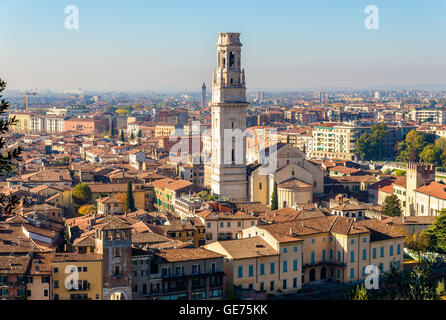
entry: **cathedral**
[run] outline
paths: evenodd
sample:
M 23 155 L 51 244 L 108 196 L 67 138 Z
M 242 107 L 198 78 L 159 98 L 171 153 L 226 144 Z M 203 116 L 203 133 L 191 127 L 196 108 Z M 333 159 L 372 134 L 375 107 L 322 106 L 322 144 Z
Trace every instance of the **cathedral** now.
M 305 153 L 287 144 L 278 144 L 261 150 L 253 163 L 246 164 L 246 120 L 248 103 L 246 99 L 246 92 L 245 73 L 241 66 L 241 50 L 240 33 L 219 33 L 217 45 L 217 69 L 213 71 L 211 108 L 212 116 L 211 158 L 205 167 L 205 186 L 211 189 L 212 194 L 223 200 L 236 202 L 255 201 L 270 205 L 271 197 L 274 187 L 277 182 L 278 200 L 279 208 L 288 207 L 300 203 L 312 203 L 314 194 L 323 193 L 323 173 L 321 169 L 305 159 Z M 275 159 L 272 167 L 270 159 Z

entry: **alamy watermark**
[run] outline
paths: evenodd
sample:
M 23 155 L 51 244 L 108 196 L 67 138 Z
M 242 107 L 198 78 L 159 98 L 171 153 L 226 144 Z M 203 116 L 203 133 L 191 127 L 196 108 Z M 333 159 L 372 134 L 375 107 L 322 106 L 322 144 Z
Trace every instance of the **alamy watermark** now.
M 75 5 L 69 5 L 65 7 L 65 9 L 64 13 L 68 15 L 65 19 L 65 23 L 64 24 L 66 29 L 71 30 L 79 30 L 79 8 Z
M 378 30 L 379 28 L 379 8 L 375 5 L 369 5 L 364 9 L 364 13 L 368 14 L 364 21 L 364 25 L 367 30 Z

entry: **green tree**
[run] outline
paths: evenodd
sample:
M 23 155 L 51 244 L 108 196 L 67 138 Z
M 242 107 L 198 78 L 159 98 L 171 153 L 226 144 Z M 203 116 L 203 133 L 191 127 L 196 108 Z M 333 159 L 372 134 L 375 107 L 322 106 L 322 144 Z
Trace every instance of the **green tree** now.
M 402 213 L 401 206 L 400 202 L 398 198 L 395 194 L 391 194 L 393 195 L 388 195 L 385 199 L 383 205 L 382 214 L 389 216 L 395 217 L 396 216 L 401 216 Z
M 121 130 L 120 139 L 123 143 L 125 141 L 124 132 L 125 131 Z
M 3 150 L 0 154 L 0 177 L 4 177 L 11 174 L 17 167 L 17 161 L 20 160 L 21 146 L 11 149 L 6 147 L 6 142 L 3 136 L 5 133 L 9 131 L 9 126 L 16 124 L 15 118 L 13 117 L 8 120 L 3 118 L 9 108 L 9 102 L 3 98 L 1 93 L 6 89 L 6 83 L 0 78 L 0 136 L 0 150 Z M 0 217 L 3 218 L 12 215 L 19 204 L 21 200 L 15 195 L 12 196 L 0 193 Z
M 430 138 L 426 135 L 415 130 L 411 130 L 407 135 L 405 141 L 400 142 L 397 147 L 399 154 L 396 159 L 397 161 L 408 162 L 415 162 L 419 161 L 420 155 L 423 150 L 428 143 Z
M 116 130 L 114 122 L 112 118 L 110 120 L 110 137 L 114 137 L 116 134 Z
M 274 186 L 273 191 L 271 197 L 271 210 L 277 210 L 278 208 L 278 199 L 277 184 L 278 183 L 274 182 Z
M 425 146 L 423 150 L 420 154 L 420 159 L 424 162 L 434 164 L 437 166 L 441 166 L 442 164 L 442 158 L 441 158 L 443 151 L 440 147 L 433 144 L 429 144 Z
M 384 141 L 388 135 L 389 132 L 386 125 L 384 123 L 380 124 L 374 125 L 371 128 L 371 133 L 366 133 L 360 136 L 358 140 L 357 147 L 357 151 L 360 157 L 365 160 L 372 160 L 377 161 L 385 159 L 393 159 L 393 153 L 390 153 L 386 150 Z
M 137 136 L 140 137 L 142 137 L 142 131 L 140 130 L 138 130 Z
M 134 138 L 134 134 L 135 133 L 131 132 L 130 138 L 132 141 L 135 137 Z
M 354 290 L 354 293 L 353 300 L 369 300 L 369 296 L 367 290 L 364 285 L 365 284 L 360 284 L 362 285 L 357 285 Z
M 74 204 L 78 207 L 80 207 L 87 204 L 90 204 L 92 200 L 92 192 L 89 186 L 85 183 L 81 183 L 77 185 L 76 185 L 72 192 L 71 199 Z
M 132 182 L 129 180 L 127 184 L 126 198 L 125 207 L 127 213 L 128 211 L 128 213 L 136 211 L 133 194 Z
M 393 174 L 395 177 L 404 176 L 406 175 L 406 171 L 402 170 L 395 170 L 393 173 Z
M 428 240 L 428 248 L 433 251 L 441 253 L 446 253 L 446 209 L 442 209 L 439 213 L 439 215 L 435 218 L 435 222 L 427 229 L 425 231 L 426 236 Z

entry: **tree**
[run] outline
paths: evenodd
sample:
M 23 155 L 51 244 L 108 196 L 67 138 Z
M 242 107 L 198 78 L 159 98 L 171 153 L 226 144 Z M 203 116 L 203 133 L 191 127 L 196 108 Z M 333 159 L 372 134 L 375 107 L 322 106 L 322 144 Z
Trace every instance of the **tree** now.
M 126 200 L 125 205 L 126 212 L 132 212 L 136 211 L 135 205 L 134 202 L 133 192 L 132 183 L 130 179 L 127 184 Z
M 140 130 L 138 130 L 137 136 L 140 137 L 142 137 L 142 131 Z
M 89 186 L 85 183 L 81 183 L 77 185 L 76 185 L 72 192 L 71 198 L 73 203 L 77 206 L 80 207 L 87 204 L 91 203 L 92 199 L 92 192 Z
M 357 285 L 354 290 L 354 293 L 353 300 L 369 300 L 369 298 L 367 290 L 364 285 L 365 284 L 360 284 L 362 285 Z
M 393 195 L 388 195 L 385 199 L 383 205 L 382 214 L 393 217 L 397 216 L 401 216 L 402 213 L 401 206 L 400 202 L 398 198 L 395 194 L 391 194 Z
M 112 118 L 110 120 L 110 137 L 114 137 L 116 135 L 116 131 L 114 122 Z
M 20 146 L 14 149 L 7 149 L 4 137 L 0 137 L 0 150 L 3 150 L 0 154 L 0 177 L 3 177 L 12 173 L 17 166 L 16 161 L 20 159 L 21 148 Z M 6 88 L 6 82 L 0 79 L 0 135 L 2 135 L 9 131 L 9 126 L 16 124 L 16 121 L 14 117 L 8 120 L 3 119 L 4 116 L 9 108 L 9 102 L 2 98 L 2 93 Z M 20 202 L 20 199 L 15 195 L 10 196 L 2 193 L 0 193 L 0 217 L 4 218 L 13 214 Z
M 435 218 L 435 222 L 425 231 L 428 243 L 428 248 L 433 251 L 441 253 L 446 253 L 446 209 L 442 209 L 439 213 L 439 215 Z
M 125 141 L 124 132 L 125 131 L 121 130 L 120 139 L 123 143 Z
M 130 137 L 131 141 L 132 140 L 135 138 L 134 135 L 133 131 L 132 130 Z
M 402 170 L 395 170 L 393 173 L 393 174 L 395 177 L 404 176 L 406 175 L 406 171 Z
M 92 204 L 88 204 L 90 205 L 85 205 L 81 206 L 78 210 L 78 213 L 83 216 L 86 216 L 94 214 L 96 211 L 96 206 Z
M 404 247 L 411 251 L 415 252 L 418 256 L 418 260 L 421 261 L 421 254 L 427 251 L 429 243 L 428 238 L 424 230 L 416 233 L 410 233 L 406 228 L 400 227 L 402 228 L 398 228 L 398 232 L 399 232 L 405 236 L 404 242 L 403 243 Z
M 387 149 L 386 151 L 384 140 L 387 136 L 389 132 L 386 125 L 384 123 L 380 124 L 376 124 L 371 127 L 371 133 L 365 133 L 359 137 L 357 147 L 358 153 L 362 159 L 367 160 L 382 160 L 388 158 L 393 158 L 393 153 L 389 153 Z
M 437 166 L 441 166 L 443 161 L 441 157 L 443 153 L 443 151 L 440 147 L 433 144 L 430 144 L 425 146 L 423 150 L 420 154 L 420 159 L 424 162 L 434 164 Z
M 271 210 L 277 210 L 278 208 L 278 199 L 277 184 L 278 183 L 274 182 L 274 186 L 273 191 L 271 197 Z
M 426 145 L 427 145 L 430 138 L 426 135 L 415 130 L 411 130 L 407 135 L 405 141 L 400 142 L 397 146 L 399 153 L 396 159 L 397 161 L 408 162 L 417 162 L 421 153 Z

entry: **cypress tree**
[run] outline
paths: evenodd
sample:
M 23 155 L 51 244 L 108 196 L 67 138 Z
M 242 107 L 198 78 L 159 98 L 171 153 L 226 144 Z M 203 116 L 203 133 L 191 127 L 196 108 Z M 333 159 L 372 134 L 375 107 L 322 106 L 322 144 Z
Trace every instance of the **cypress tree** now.
M 129 180 L 127 184 L 126 201 L 126 206 L 125 204 L 126 212 L 132 212 L 136 211 L 133 194 L 132 187 L 132 182 Z
M 273 192 L 271 196 L 271 210 L 277 210 L 278 208 L 278 199 L 277 188 L 277 184 L 278 183 L 274 182 L 274 187 Z

